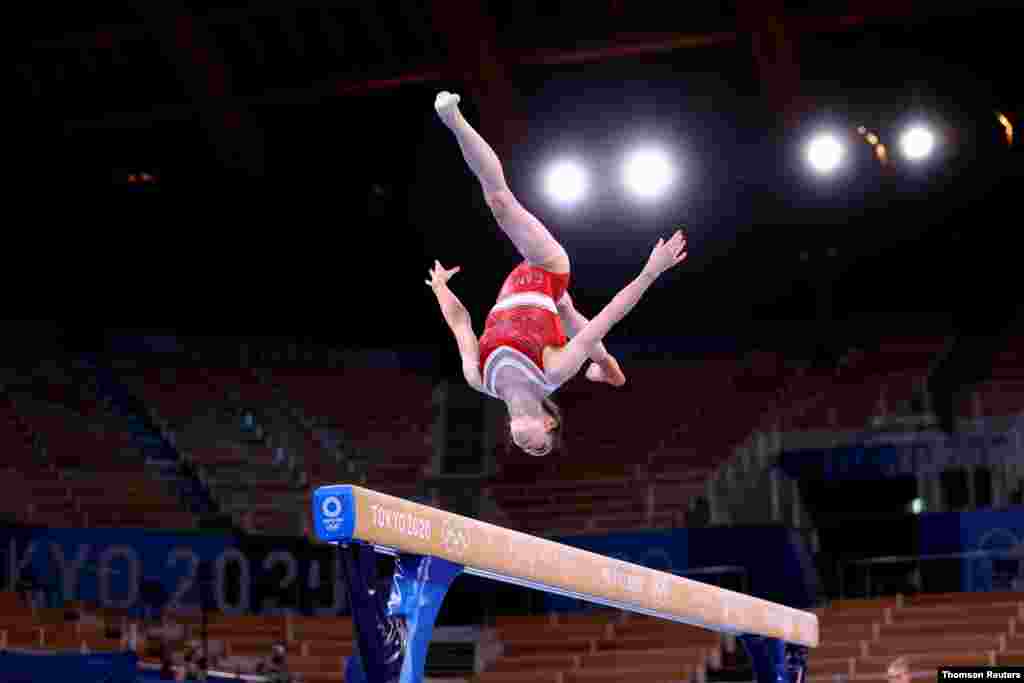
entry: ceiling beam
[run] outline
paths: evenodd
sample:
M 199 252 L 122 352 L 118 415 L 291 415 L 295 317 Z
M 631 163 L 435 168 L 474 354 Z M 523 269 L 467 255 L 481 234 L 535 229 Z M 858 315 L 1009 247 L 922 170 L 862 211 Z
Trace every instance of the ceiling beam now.
M 32 97 L 40 97 L 41 91 L 39 80 L 36 77 L 36 69 L 30 64 L 21 63 L 16 68 L 20 75 L 21 74 L 23 80 L 28 84 Z
M 679 50 L 740 43 L 748 33 L 737 31 L 707 34 L 661 33 L 618 36 L 619 41 L 604 47 L 584 50 L 534 50 L 502 55 L 503 65 L 542 65 L 581 63 L 636 57 Z M 305 87 L 270 90 L 253 97 L 239 98 L 247 106 L 270 104 L 277 105 L 293 105 L 312 104 L 332 96 L 352 97 L 426 83 L 443 83 L 461 70 L 452 64 L 436 63 L 418 66 L 397 74 L 383 74 L 375 78 L 331 77 Z M 890 4 L 873 2 L 860 12 L 828 17 L 789 17 L 786 21 L 787 36 L 841 32 L 859 29 L 869 22 L 902 20 L 908 17 L 909 3 L 904 0 L 895 0 Z M 111 114 L 109 126 L 102 121 L 69 122 L 69 128 L 114 127 L 131 115 L 147 120 L 161 120 L 181 116 L 180 107 L 155 105 L 144 112 Z M 475 69 L 478 80 L 487 66 Z M 919 12 L 914 15 L 919 21 L 925 19 Z
M 796 127 L 808 108 L 802 94 L 799 64 L 797 60 L 799 34 L 789 23 L 783 0 L 746 0 L 737 4 L 737 11 L 741 26 L 750 37 L 750 45 L 759 76 L 762 92 L 771 109 L 779 114 L 781 124 L 785 127 Z
M 112 49 L 117 42 L 148 39 L 153 37 L 149 27 L 142 24 L 127 24 L 101 27 L 93 31 L 65 34 L 59 38 L 34 40 L 27 45 L 28 49 L 38 51 L 71 49 L 85 47 L 93 47 L 101 49 Z
M 674 51 L 680 49 L 708 47 L 736 42 L 740 38 L 736 32 L 721 32 L 709 34 L 650 34 L 639 36 L 633 41 L 616 39 L 612 44 L 600 48 L 568 50 L 544 49 L 520 52 L 513 61 L 518 65 L 546 65 L 582 63 L 643 56 Z
M 224 31 L 234 30 L 244 46 L 250 52 L 242 57 L 248 60 L 261 70 L 267 63 L 267 47 L 265 39 L 259 35 L 258 28 L 248 21 L 230 24 L 216 24 Z
M 913 17 L 922 20 L 928 17 L 941 17 L 970 16 L 984 10 L 1005 8 L 1005 3 L 977 1 L 968 5 L 951 3 L 914 6 L 913 0 L 851 0 L 846 11 L 840 14 L 792 17 L 792 27 L 799 32 L 824 32 L 841 31 L 860 26 L 871 21 L 890 21 Z M 110 49 L 116 41 L 150 39 L 153 35 L 149 24 L 132 24 L 105 25 L 94 30 L 65 34 L 58 38 L 33 39 L 26 47 L 33 50 L 80 48 L 85 45 Z M 211 9 L 196 18 L 208 24 L 234 24 L 256 17 L 280 17 L 281 5 L 272 3 L 256 6 L 251 4 L 245 8 Z M 341 9 L 361 9 L 364 3 L 353 2 L 343 3 L 307 2 L 289 5 L 289 11 L 302 8 L 321 9 L 329 12 Z M 605 10 L 613 16 L 622 11 L 622 0 L 608 0 L 609 5 Z
M 526 129 L 525 118 L 519 110 L 516 93 L 507 73 L 507 59 L 498 46 L 496 21 L 482 8 L 482 3 L 459 0 L 433 0 L 430 4 L 430 19 L 435 30 L 447 43 L 449 61 L 444 71 L 454 80 L 453 89 L 459 81 L 465 84 L 479 111 L 481 133 L 500 154 L 505 154 L 525 137 Z
M 849 0 L 845 12 L 839 15 L 793 18 L 792 26 L 796 32 L 811 31 L 816 32 L 842 30 L 876 20 L 895 20 L 910 17 L 968 16 L 987 9 L 1005 9 L 1006 3 L 993 0 L 981 0 L 971 3 L 915 3 L 911 0 Z M 115 42 L 153 38 L 150 26 L 146 23 L 104 25 L 95 30 L 66 34 L 59 37 L 32 40 L 25 46 L 32 50 L 63 49 L 86 46 L 111 49 Z M 242 7 L 211 8 L 194 14 L 197 20 L 212 24 L 233 24 L 257 17 L 279 17 L 282 11 L 280 4 L 265 0 L 255 0 Z M 292 12 L 301 9 L 325 10 L 365 8 L 365 3 L 354 0 L 343 2 L 320 0 L 307 0 L 290 4 L 287 11 Z M 602 10 L 613 18 L 621 14 L 626 6 L 625 0 L 607 0 L 602 4 L 598 3 Z
M 231 90 L 229 69 L 215 42 L 213 34 L 205 24 L 181 7 L 177 12 L 153 9 L 148 10 L 147 19 L 167 61 L 176 68 L 187 95 L 192 102 L 222 163 L 231 168 L 261 174 L 264 169 L 262 132 L 247 124 L 244 105 L 234 98 Z
M 331 53 L 337 61 L 344 62 L 344 49 L 347 45 L 348 39 L 344 25 L 335 16 L 333 8 L 322 8 L 319 15 L 318 26 L 326 44 L 330 47 Z
M 280 17 L 280 27 L 286 37 L 289 47 L 295 55 L 300 60 L 305 58 L 306 50 L 305 40 L 298 24 L 297 9 L 286 9 Z
M 375 47 L 385 59 L 394 62 L 399 60 L 397 42 L 388 20 L 381 12 L 380 4 L 368 2 L 360 5 L 357 11 L 358 19 L 362 29 Z M 361 64 L 368 63 L 360 59 Z

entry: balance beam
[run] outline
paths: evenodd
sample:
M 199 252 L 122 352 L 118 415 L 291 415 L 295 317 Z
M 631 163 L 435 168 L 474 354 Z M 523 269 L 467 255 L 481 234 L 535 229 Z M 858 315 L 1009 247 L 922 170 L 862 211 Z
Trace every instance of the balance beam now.
M 334 485 L 317 488 L 313 497 L 314 532 L 319 540 L 336 544 L 356 541 L 371 545 L 384 552 L 440 558 L 458 566 L 467 573 L 726 633 L 760 636 L 809 647 L 819 646 L 818 618 L 814 614 L 735 592 L 479 521 L 356 486 Z

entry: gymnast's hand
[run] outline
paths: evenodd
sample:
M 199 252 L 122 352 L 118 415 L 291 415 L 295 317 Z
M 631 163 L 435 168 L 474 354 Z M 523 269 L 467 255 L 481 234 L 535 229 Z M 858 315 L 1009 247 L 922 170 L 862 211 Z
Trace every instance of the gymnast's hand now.
M 425 281 L 428 286 L 435 290 L 442 287 L 446 287 L 449 279 L 455 274 L 460 271 L 460 267 L 457 266 L 451 269 L 446 269 L 441 265 L 439 261 L 435 260 L 434 268 L 427 270 L 431 278 Z
M 664 272 L 682 262 L 687 257 L 686 246 L 686 239 L 680 229 L 667 241 L 660 239 L 653 249 L 643 272 L 653 278 L 658 277 Z

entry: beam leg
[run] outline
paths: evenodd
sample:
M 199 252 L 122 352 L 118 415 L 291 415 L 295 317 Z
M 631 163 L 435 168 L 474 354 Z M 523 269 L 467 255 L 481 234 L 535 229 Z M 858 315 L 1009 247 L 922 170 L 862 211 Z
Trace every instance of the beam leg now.
M 427 652 L 435 621 L 450 585 L 462 571 L 463 566 L 435 557 L 406 554 L 401 554 L 396 559 L 391 595 L 388 605 L 388 614 L 403 618 L 406 629 L 405 657 L 401 668 L 400 683 L 420 683 L 423 679 Z
M 356 543 L 340 547 L 343 569 L 356 632 L 356 655 L 348 659 L 344 680 L 349 683 L 392 683 L 398 679 L 402 665 L 404 645 L 403 624 L 399 623 L 388 614 L 384 586 L 379 583 L 377 575 L 376 554 L 372 546 Z
M 803 683 L 806 677 L 808 648 L 804 646 L 788 643 L 778 639 L 744 633 L 739 638 L 752 661 L 756 683 Z
M 451 582 L 462 572 L 462 566 L 436 557 L 402 554 L 396 557 L 390 594 L 387 598 L 377 579 L 375 550 L 370 545 L 353 544 L 342 548 L 343 562 L 357 637 L 357 656 L 350 658 L 346 666 L 345 679 L 347 683 L 420 683 L 423 679 L 427 652 L 434 624 Z

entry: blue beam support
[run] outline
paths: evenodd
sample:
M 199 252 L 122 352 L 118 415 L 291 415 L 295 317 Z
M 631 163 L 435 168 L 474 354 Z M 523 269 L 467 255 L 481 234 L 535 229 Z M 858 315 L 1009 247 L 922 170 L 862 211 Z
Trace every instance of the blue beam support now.
M 406 554 L 397 554 L 390 592 L 387 598 L 377 580 L 375 551 L 371 546 L 355 543 L 341 548 L 357 637 L 357 653 L 347 663 L 345 680 L 349 683 L 421 683 L 424 676 L 427 653 L 435 621 L 451 584 L 462 571 L 462 566 L 434 557 Z
M 756 635 L 745 634 L 738 637 L 752 661 L 756 683 L 804 683 L 806 675 L 808 648 L 773 638 Z

